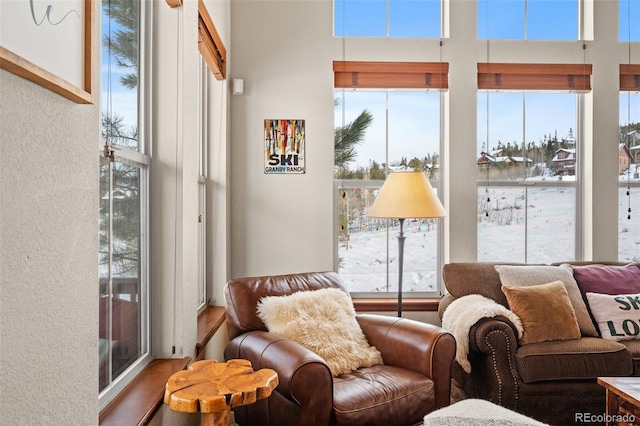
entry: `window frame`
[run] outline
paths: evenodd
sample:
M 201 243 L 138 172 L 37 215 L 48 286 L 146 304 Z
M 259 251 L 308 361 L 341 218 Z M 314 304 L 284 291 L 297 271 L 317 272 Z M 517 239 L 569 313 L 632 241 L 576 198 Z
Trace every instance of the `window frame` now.
M 593 38 L 588 36 L 592 30 L 592 22 L 590 22 L 591 27 L 586 27 L 585 16 L 587 11 L 593 12 L 593 5 L 585 0 L 576 0 L 576 29 L 575 38 L 566 39 L 564 38 L 530 38 L 529 13 L 529 0 L 522 0 L 522 33 L 521 37 L 492 37 L 488 30 L 491 22 L 488 22 L 483 25 L 480 20 L 481 14 L 480 7 L 481 9 L 480 1 L 483 1 L 487 10 L 485 15 L 488 21 L 492 18 L 489 17 L 489 3 L 496 0 L 478 0 L 476 19 L 476 37 L 480 40 L 512 40 L 542 42 L 552 42 L 556 41 L 567 42 L 589 39 Z M 481 36 L 480 31 L 483 27 L 487 33 Z M 494 22 L 499 21 L 494 18 Z
M 621 64 L 620 87 L 619 97 L 636 96 L 640 102 L 640 91 L 630 84 L 635 81 L 640 81 L 640 65 L 628 66 L 636 70 L 635 76 L 630 72 L 633 76 L 625 87 L 624 79 L 629 77 L 622 70 L 626 67 Z M 623 198 L 630 196 L 624 195 L 627 191 L 632 191 L 631 198 L 635 192 L 640 197 L 640 180 L 633 180 L 620 178 L 618 181 L 618 193 L 619 191 L 618 207 L 627 205 L 629 209 L 628 201 Z M 621 232 L 618 228 L 618 261 L 626 261 L 621 255 L 630 255 L 633 253 L 621 253 L 620 242 Z M 618 210 L 618 221 L 622 215 L 631 214 L 632 220 L 636 215 L 640 215 L 640 210 L 634 210 L 633 207 L 631 212 L 623 211 Z M 627 118 L 620 115 L 620 127 Z M 631 162 L 629 168 L 634 167 Z M 637 156 L 640 160 L 640 151 Z M 629 101 L 627 108 L 631 105 Z M 638 118 L 640 123 L 640 116 Z
M 526 192 L 524 197 L 528 197 L 527 190 L 535 188 L 573 188 L 575 192 L 574 243 L 574 260 L 580 260 L 583 256 L 583 196 L 585 159 L 584 148 L 585 94 L 581 91 L 570 92 L 562 91 L 564 93 L 574 93 L 576 105 L 575 129 L 576 135 L 576 168 L 574 181 L 561 180 L 555 181 L 537 181 L 533 182 L 520 179 L 512 181 L 504 180 L 484 180 L 476 179 L 477 195 L 482 188 L 494 187 L 520 189 Z M 558 93 L 558 91 L 538 90 L 509 90 L 510 93 L 521 93 L 523 97 L 523 120 L 522 125 L 524 142 L 526 143 L 525 131 L 526 127 L 526 93 L 546 94 Z M 525 220 L 524 251 L 524 263 L 528 263 L 528 229 Z M 479 89 L 478 94 L 485 91 L 488 95 L 496 91 L 489 89 Z M 477 243 L 477 253 L 480 254 L 480 239 L 478 234 Z M 502 259 L 482 259 L 486 261 L 505 261 Z M 479 225 L 475 229 L 479 232 Z M 481 214 L 480 208 L 477 214 Z
M 137 96 L 138 104 L 137 114 L 138 118 L 138 149 L 134 150 L 117 145 L 108 146 L 112 149 L 116 161 L 122 161 L 140 168 L 140 286 L 140 347 L 141 355 L 126 369 L 100 392 L 98 396 L 98 408 L 101 412 L 122 392 L 149 363 L 152 359 L 151 350 L 151 319 L 150 308 L 151 304 L 150 267 L 150 184 L 152 173 L 151 147 L 152 135 L 152 115 L 150 114 L 152 102 L 152 75 L 151 68 L 152 54 L 151 43 L 153 31 L 152 24 L 152 17 L 153 9 L 152 2 L 139 2 L 140 12 L 138 75 L 138 92 Z M 104 161 L 106 153 L 101 140 L 99 149 L 100 163 Z
M 205 58 L 199 55 L 199 103 L 198 126 L 198 215 L 198 284 L 199 298 L 197 311 L 199 315 L 207 307 L 209 300 L 209 292 L 207 282 L 207 191 L 208 169 L 209 131 L 209 100 L 208 96 L 209 90 L 209 72 Z
M 405 35 L 391 35 L 391 20 L 390 16 L 391 8 L 391 0 L 385 0 L 385 35 L 373 34 L 363 34 L 349 35 L 337 33 L 337 15 L 338 3 L 342 4 L 343 19 L 344 21 L 345 3 L 351 0 L 333 0 L 332 29 L 332 36 L 339 38 L 356 38 L 360 37 L 369 38 L 394 38 L 399 39 L 404 38 L 425 39 L 423 40 L 434 39 L 438 39 L 447 38 L 449 33 L 448 22 L 449 10 L 450 8 L 449 4 L 451 0 L 439 0 L 440 7 L 439 28 L 439 35 L 435 36 L 413 35 L 415 36 Z M 342 32 L 346 33 L 343 20 Z
M 339 238 L 338 219 L 339 211 L 338 202 L 340 189 L 344 187 L 344 183 L 348 182 L 350 188 L 381 188 L 385 180 L 336 179 L 334 176 L 333 205 L 333 217 L 336 224 L 334 228 L 334 271 L 340 274 L 339 263 Z M 446 161 L 443 160 L 445 155 L 445 138 L 444 131 L 446 94 L 444 90 L 433 90 L 439 92 L 439 109 L 440 113 L 439 122 L 439 179 L 429 181 L 443 204 L 445 203 L 444 194 L 444 175 L 446 171 Z M 435 247 L 436 253 L 436 272 L 441 271 L 445 261 L 445 226 L 443 218 L 433 218 L 437 223 L 437 243 Z M 432 297 L 442 297 L 444 284 L 440 273 L 436 273 L 436 279 L 435 290 L 431 292 L 427 291 L 413 292 L 404 290 L 402 294 L 404 299 L 420 299 Z M 397 299 L 398 291 L 365 292 L 357 291 L 349 291 L 353 299 Z M 390 238 L 391 227 L 387 226 L 387 239 L 386 256 L 388 261 L 389 254 L 397 252 L 397 245 L 394 249 L 391 236 Z M 399 91 L 388 88 L 380 88 L 374 89 L 370 87 L 363 90 L 387 93 L 387 110 L 386 115 L 388 119 L 388 92 Z M 389 287 L 394 276 L 397 281 L 397 274 L 389 272 L 389 262 L 387 261 L 386 283 Z M 444 79 L 441 80 L 444 89 L 448 89 L 448 74 L 444 74 Z M 339 92 L 345 92 L 345 87 L 335 87 L 334 96 Z M 406 88 L 401 91 L 410 92 L 424 91 L 424 88 L 411 90 Z M 387 131 L 387 144 L 389 143 Z M 334 122 L 334 127 L 339 124 Z M 448 72 L 448 62 L 446 68 Z

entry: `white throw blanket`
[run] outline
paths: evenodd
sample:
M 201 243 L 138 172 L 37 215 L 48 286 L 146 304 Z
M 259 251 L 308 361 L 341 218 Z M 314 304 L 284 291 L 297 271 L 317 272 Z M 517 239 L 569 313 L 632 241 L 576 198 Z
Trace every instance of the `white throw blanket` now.
M 523 331 L 523 326 L 519 317 L 511 311 L 493 300 L 478 294 L 471 294 L 459 298 L 453 301 L 446 309 L 443 315 L 442 323 L 442 327 L 453 335 L 456 341 L 456 360 L 468 374 L 471 372 L 471 366 L 468 360 L 469 340 L 469 329 L 482 318 L 493 317 L 500 315 L 506 317 L 515 325 L 519 339 L 522 335 Z

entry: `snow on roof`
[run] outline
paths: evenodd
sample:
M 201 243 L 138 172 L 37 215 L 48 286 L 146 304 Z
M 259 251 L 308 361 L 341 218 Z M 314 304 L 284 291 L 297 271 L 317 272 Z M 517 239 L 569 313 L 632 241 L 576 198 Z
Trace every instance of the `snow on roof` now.
M 557 153 L 561 151 L 567 152 L 575 154 L 576 150 L 575 148 L 560 148 L 555 151 Z

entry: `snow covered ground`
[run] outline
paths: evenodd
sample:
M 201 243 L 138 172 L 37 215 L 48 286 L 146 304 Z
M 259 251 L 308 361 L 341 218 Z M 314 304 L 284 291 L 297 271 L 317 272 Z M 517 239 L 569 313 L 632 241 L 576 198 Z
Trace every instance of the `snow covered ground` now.
M 574 188 L 528 188 L 525 200 L 524 190 L 489 186 L 490 205 L 487 209 L 484 189 L 478 193 L 478 261 L 503 261 L 541 263 L 573 260 L 575 250 L 574 243 L 575 237 Z M 397 291 L 398 244 L 396 239 L 399 229 L 397 225 L 388 231 L 384 228 L 370 231 L 351 232 L 348 247 L 343 244 L 339 247 L 340 273 L 351 291 L 368 292 Z M 431 219 L 423 220 L 406 220 L 404 230 L 406 236 L 403 275 L 403 292 L 436 291 L 437 222 Z M 619 260 L 624 261 L 640 261 L 640 188 L 632 188 L 631 207 L 631 220 L 627 219 L 629 199 L 626 195 L 626 188 L 621 188 L 619 196 Z M 526 244 L 528 248 L 525 260 L 525 228 L 528 229 Z M 524 205 L 525 201 L 528 207 L 526 219 Z M 387 255 L 390 261 L 388 271 L 386 261 Z M 387 237 L 390 241 L 387 254 Z

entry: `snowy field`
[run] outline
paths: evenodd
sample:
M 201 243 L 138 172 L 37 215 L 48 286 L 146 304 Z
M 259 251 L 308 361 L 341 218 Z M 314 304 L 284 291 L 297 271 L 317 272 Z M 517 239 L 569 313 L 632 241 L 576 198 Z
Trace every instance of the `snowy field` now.
M 540 263 L 574 260 L 574 237 L 575 233 L 574 188 L 527 188 L 525 199 L 524 189 L 490 187 L 488 197 L 491 201 L 486 203 L 487 195 L 482 188 L 478 195 L 478 261 L 502 261 Z M 370 231 L 350 232 L 348 248 L 342 243 L 339 248 L 340 274 L 351 291 L 366 292 L 397 292 L 398 245 L 396 240 L 399 230 L 397 223 L 388 231 L 384 228 Z M 437 221 L 431 219 L 415 220 L 406 219 L 404 229 L 406 237 L 404 255 L 403 292 L 436 292 Z M 640 261 L 640 188 L 632 189 L 632 220 L 627 219 L 628 199 L 625 188 L 620 190 L 619 223 L 619 260 L 624 261 Z M 527 251 L 525 260 L 525 229 L 528 229 L 526 245 Z M 528 217 L 525 218 L 524 202 L 528 207 Z M 389 271 L 386 264 L 387 255 L 389 256 Z M 389 238 L 389 253 L 387 253 L 387 238 Z M 387 271 L 390 279 L 387 284 Z

